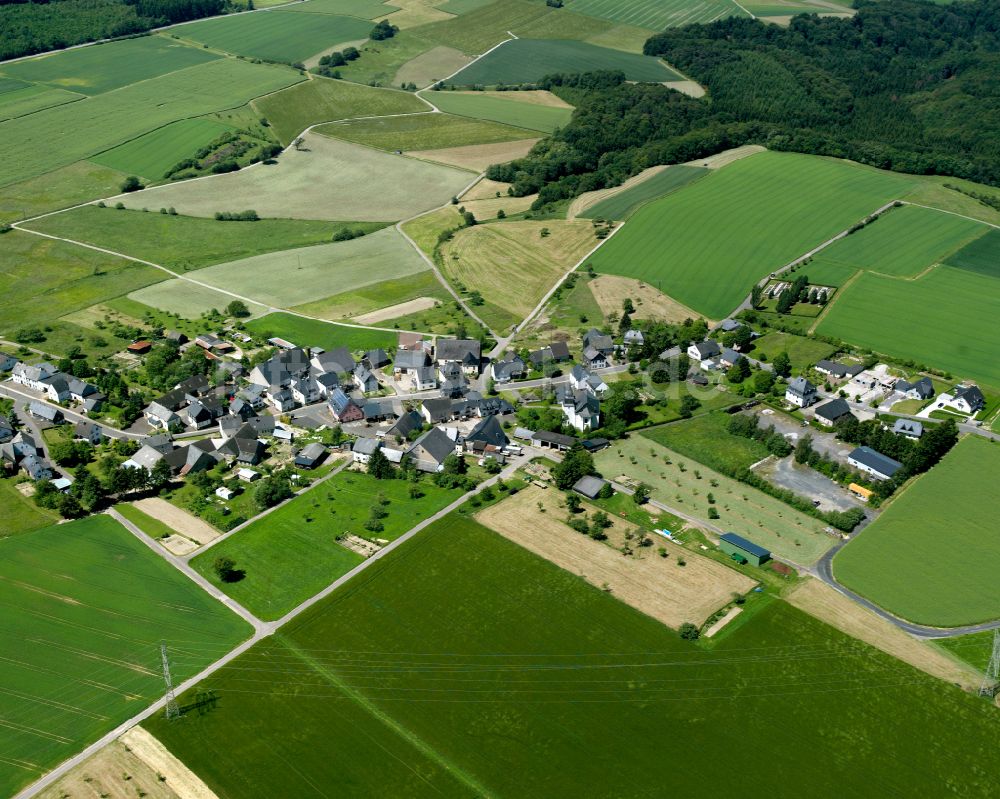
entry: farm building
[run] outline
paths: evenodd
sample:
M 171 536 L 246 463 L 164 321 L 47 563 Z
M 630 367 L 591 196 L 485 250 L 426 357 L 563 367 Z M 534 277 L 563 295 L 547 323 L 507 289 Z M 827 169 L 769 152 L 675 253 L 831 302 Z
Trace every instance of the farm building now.
M 592 475 L 588 475 L 580 478 L 573 486 L 571 490 L 589 499 L 596 499 L 607 482 L 601 478 Z
M 381 444 L 379 440 L 371 438 L 358 438 L 354 443 L 352 447 L 353 459 L 355 463 L 367 464 L 374 452 L 380 448 Z
M 302 468 L 314 468 L 321 463 L 326 454 L 326 448 L 320 442 L 314 442 L 309 444 L 297 453 L 294 460 L 295 465 Z
M 732 532 L 728 532 L 720 535 L 720 549 L 733 559 L 759 566 L 771 559 L 770 551 Z
M 902 467 L 901 463 L 878 452 L 866 446 L 859 446 L 848 455 L 848 464 L 878 479 L 890 479 Z
M 55 424 L 60 424 L 63 420 L 63 414 L 58 408 L 36 401 L 30 402 L 29 410 L 32 416 L 45 421 Z
M 152 346 L 151 342 L 147 340 L 141 340 L 133 342 L 127 346 L 127 349 L 130 353 L 138 355 L 145 354 L 149 352 Z
M 535 446 L 563 451 L 567 451 L 578 441 L 575 438 L 559 433 L 547 431 L 536 431 L 531 438 L 531 443 Z

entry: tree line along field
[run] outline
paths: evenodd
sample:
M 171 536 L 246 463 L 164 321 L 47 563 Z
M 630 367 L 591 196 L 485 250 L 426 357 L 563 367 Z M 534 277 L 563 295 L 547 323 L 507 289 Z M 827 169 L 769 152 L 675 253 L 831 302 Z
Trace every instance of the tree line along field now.
M 545 106 L 536 103 L 519 101 L 517 92 L 506 93 L 506 96 L 486 95 L 476 92 L 435 91 L 427 93 L 427 99 L 442 111 L 452 114 L 497 122 L 521 128 L 548 133 L 566 124 L 572 116 L 572 108 Z
M 316 785 L 349 795 L 523 796 L 525 784 L 537 795 L 591 795 L 605 787 L 623 796 L 702 795 L 708 786 L 721 796 L 745 792 L 747 776 L 765 763 L 789 785 L 807 784 L 818 797 L 869 792 L 874 778 L 883 793 L 990 796 L 995 787 L 991 771 L 976 768 L 1000 726 L 989 705 L 928 677 L 775 599 L 708 647 L 684 641 L 666 627 L 472 521 L 451 515 L 372 567 L 364 580 L 346 586 L 203 683 L 220 699 L 214 709 L 171 724 L 158 716 L 144 725 L 220 796 L 313 795 Z M 655 757 L 636 741 L 684 741 L 684 768 L 673 758 Z
M 346 471 L 336 475 L 231 536 L 192 560 L 193 567 L 261 618 L 267 620 L 279 618 L 361 562 L 364 558 L 337 540 L 342 534 L 393 541 L 420 521 L 446 506 L 462 494 L 461 489 L 443 489 L 424 479 L 419 485 L 421 496 L 412 498 L 409 480 L 377 480 L 368 474 Z M 233 558 L 246 575 L 240 582 L 227 583 L 221 582 L 212 567 L 216 559 L 223 556 Z M 386 515 L 382 520 L 384 529 L 371 533 L 364 527 L 373 505 L 381 501 Z
M 843 584 L 893 613 L 917 623 L 943 627 L 960 626 L 994 619 L 1000 616 L 1000 586 L 994 576 L 1000 560 L 1000 536 L 995 522 L 1000 504 L 995 485 L 1000 463 L 1000 445 L 971 434 L 965 438 L 939 463 L 896 498 L 881 515 L 834 558 L 834 574 Z
M 504 43 L 448 80 L 448 85 L 463 86 L 533 83 L 553 73 L 571 73 L 601 70 L 619 70 L 624 72 L 628 80 L 644 82 L 663 82 L 681 79 L 659 59 L 597 46 L 586 42 L 567 40 L 516 39 Z
M 219 59 L 159 76 L 84 100 L 43 110 L 31 115 L 0 123 L 0 137 L 6 142 L 9 161 L 0 180 L 4 185 L 31 178 L 103 151 L 174 121 L 244 104 L 254 97 L 285 87 L 301 80 L 298 74 L 286 68 L 230 59 Z
M 162 695 L 159 643 L 166 640 L 178 658 L 172 675 L 179 684 L 251 634 L 249 626 L 158 556 L 108 516 L 95 516 L 0 541 L 0 651 L 0 678 L 4 695 L 3 723 L 0 727 L 0 791 L 7 797 Z
M 914 185 L 909 177 L 879 172 L 845 162 L 790 153 L 763 152 L 741 159 L 680 190 L 640 208 L 621 231 L 589 259 L 597 271 L 637 278 L 663 290 L 687 306 L 714 319 L 725 317 L 747 296 L 753 283 L 839 232 Z M 668 261 L 661 257 L 666 249 L 672 254 Z
M 673 165 L 634 185 L 600 201 L 581 212 L 577 216 L 590 219 L 625 220 L 640 207 L 651 200 L 660 198 L 708 174 L 708 169 L 685 165 Z
M 186 271 L 267 253 L 329 243 L 335 233 L 347 229 L 373 233 L 386 225 L 376 222 L 330 222 L 289 219 L 260 219 L 254 222 L 236 222 L 159 213 L 157 208 L 148 212 L 87 205 L 27 223 L 26 228 L 108 249 L 165 266 L 176 271 Z
M 390 151 L 428 150 L 520 140 L 537 137 L 537 132 L 504 124 L 439 113 L 428 113 L 377 119 L 354 120 L 318 126 L 315 131 L 320 134 Z

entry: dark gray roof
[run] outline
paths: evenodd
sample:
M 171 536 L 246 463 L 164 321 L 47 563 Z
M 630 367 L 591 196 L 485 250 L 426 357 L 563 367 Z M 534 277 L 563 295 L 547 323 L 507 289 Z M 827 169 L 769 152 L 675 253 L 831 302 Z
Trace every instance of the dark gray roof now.
M 538 441 L 554 445 L 569 447 L 576 443 L 576 439 L 570 436 L 554 432 L 541 430 L 535 432 L 532 437 L 532 441 Z
M 580 478 L 573 486 L 572 490 L 588 498 L 592 499 L 596 498 L 606 483 L 607 482 L 598 476 L 588 475 Z
M 386 435 L 399 436 L 405 438 L 414 430 L 420 429 L 424 423 L 424 419 L 420 413 L 416 410 L 412 410 L 403 414 L 391 428 L 387 431 Z
M 902 467 L 901 463 L 878 452 L 866 446 L 859 446 L 849 454 L 849 458 L 868 467 L 885 476 L 891 477 Z
M 353 444 L 352 449 L 353 452 L 365 455 L 371 455 L 381 446 L 381 442 L 379 440 L 372 438 L 357 438 Z
M 694 346 L 702 359 L 705 359 L 717 356 L 721 354 L 721 349 L 717 342 L 710 340 L 707 340 L 695 343 Z
M 479 441 L 499 448 L 507 445 L 509 440 L 495 415 L 489 415 L 481 419 L 469 433 L 466 437 L 466 441 L 470 441 L 475 442 Z
M 478 340 L 458 339 L 438 339 L 436 347 L 436 361 L 458 361 L 468 365 L 476 365 L 480 362 L 481 350 L 481 345 Z
M 797 377 L 788 384 L 787 389 L 793 393 L 802 396 L 816 391 L 816 389 L 805 377 Z
M 407 370 L 416 369 L 427 366 L 429 359 L 428 354 L 423 350 L 411 350 L 399 349 L 396 353 L 394 361 L 394 368 Z
M 720 535 L 720 539 L 725 541 L 749 553 L 761 558 L 767 558 L 771 556 L 770 551 L 762 547 L 735 533 L 729 532 Z
M 423 434 L 415 441 L 411 451 L 421 447 L 427 451 L 431 458 L 439 464 L 443 462 L 448 455 L 452 454 L 455 450 L 455 443 L 439 428 L 433 428 Z
M 452 409 L 452 402 L 450 398 L 443 397 L 439 398 L 432 398 L 423 400 L 422 407 L 426 409 L 430 417 L 431 421 L 442 421 L 451 417 Z
M 923 426 L 921 422 L 899 418 L 894 422 L 893 432 L 898 433 L 920 437 L 923 431 Z
M 842 398 L 836 398 L 820 406 L 815 409 L 815 415 L 831 421 L 835 421 L 840 418 L 846 415 L 851 415 L 850 405 Z
M 315 463 L 325 455 L 326 449 L 322 443 L 314 442 L 301 449 L 296 455 L 295 460 L 296 464 L 303 465 L 311 465 Z
M 978 386 L 974 385 L 959 387 L 954 393 L 954 400 L 964 399 L 973 409 L 981 408 L 985 401 L 984 396 Z

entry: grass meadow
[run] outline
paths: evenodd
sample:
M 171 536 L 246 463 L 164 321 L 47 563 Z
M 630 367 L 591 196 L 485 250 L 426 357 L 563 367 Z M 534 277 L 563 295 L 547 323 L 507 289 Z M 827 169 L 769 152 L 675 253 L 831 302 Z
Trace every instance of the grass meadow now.
M 643 206 L 622 230 L 590 259 L 597 271 L 637 278 L 667 293 L 685 305 L 711 318 L 724 318 L 745 298 L 754 282 L 846 228 L 914 184 L 910 178 L 832 160 L 796 154 L 767 152 L 741 159 L 668 196 Z M 669 261 L 662 258 L 664 250 L 672 253 Z
M 306 13 L 340 15 L 355 17 L 363 19 L 373 19 L 393 12 L 398 8 L 390 4 L 383 3 L 378 0 L 309 0 L 308 2 L 294 4 L 283 10 Z
M 363 116 L 381 116 L 394 114 L 422 113 L 429 110 L 427 104 L 408 92 L 376 88 L 319 77 L 314 77 L 307 81 L 256 100 L 253 105 L 268 122 L 282 143 L 287 146 L 308 127 L 321 123 Z
M 183 279 L 169 279 L 129 293 L 127 299 L 169 314 L 175 314 L 186 319 L 196 319 L 204 313 L 213 310 L 222 310 L 235 298 L 227 294 Z M 248 309 L 253 317 L 268 313 L 269 308 L 259 304 L 247 302 Z
M 30 114 L 46 108 L 71 102 L 82 99 L 85 95 L 60 89 L 37 85 L 29 85 L 24 88 L 0 94 L 0 121 Z
M 0 75 L 52 86 L 90 95 L 96 95 L 220 58 L 218 54 L 186 45 L 162 36 L 144 36 L 46 54 L 38 57 L 0 65 Z
M 104 152 L 91 157 L 91 161 L 125 173 L 140 176 L 153 181 L 161 181 L 167 171 L 183 159 L 190 158 L 201 148 L 232 129 L 213 120 L 198 118 L 177 121 Z
M 1000 278 L 1000 230 L 992 228 L 983 235 L 967 244 L 960 250 L 952 254 L 946 258 L 946 263 L 950 266 L 977 273 Z
M 116 194 L 126 174 L 85 161 L 81 161 L 37 177 L 0 188 L 0 224 L 27 218 L 74 205 L 99 197 Z
M 803 369 L 833 354 L 835 347 L 825 342 L 793 334 L 776 331 L 769 331 L 753 342 L 753 350 L 748 353 L 752 358 L 758 359 L 765 358 L 771 362 L 780 352 L 786 352 L 792 365 L 796 369 Z
M 300 62 L 337 44 L 366 38 L 373 27 L 368 20 L 331 14 L 293 14 L 280 10 L 259 13 L 231 15 L 201 20 L 169 29 L 169 33 L 234 54 L 280 62 Z
M 232 59 L 218 59 L 156 77 L 110 92 L 0 123 L 0 139 L 6 142 L 7 161 L 0 184 L 16 183 L 104 151 L 174 121 L 244 104 L 254 97 L 301 81 L 299 74 L 286 68 Z
M 994 630 L 988 630 L 982 632 L 938 639 L 934 642 L 963 661 L 984 672 L 988 666 L 992 653 L 994 638 Z
M 426 41 L 454 48 L 470 55 L 478 55 L 510 37 L 510 30 L 522 36 L 523 28 L 550 14 L 552 10 L 544 5 L 523 0 L 496 0 L 496 2 L 474 9 L 452 19 L 432 23 L 411 29 L 409 33 Z
M 171 724 L 158 717 L 145 725 L 220 796 L 310 796 L 322 791 L 347 795 L 422 796 L 525 796 L 589 796 L 736 795 L 746 792 L 747 776 L 765 764 L 788 788 L 769 788 L 776 795 L 790 795 L 806 782 L 817 797 L 870 793 L 874 779 L 881 793 L 992 796 L 996 786 L 991 770 L 978 768 L 1000 726 L 990 705 L 931 678 L 777 600 L 765 602 L 709 645 L 683 641 L 670 629 L 470 520 L 452 516 L 436 524 L 204 683 L 219 699 L 215 708 Z M 673 742 L 685 759 L 654 756 L 637 742 Z
M 186 271 L 275 251 L 328 243 L 335 232 L 345 228 L 377 231 L 383 223 L 334 223 L 311 220 L 263 219 L 253 222 L 236 222 L 158 213 L 157 208 L 146 212 L 88 205 L 32 222 L 31 229 L 99 246 L 166 266 L 177 271 Z
M 345 346 L 354 352 L 358 351 L 382 348 L 392 351 L 396 346 L 398 335 L 384 331 L 341 326 L 331 323 L 295 316 L 291 314 L 276 312 L 248 322 L 246 326 L 253 333 L 284 338 L 300 346 L 321 347 L 328 350 L 340 346 Z
M 573 40 L 518 39 L 507 42 L 467 67 L 446 82 L 451 86 L 494 86 L 500 84 L 534 83 L 553 73 L 573 73 L 597 70 L 616 70 L 624 72 L 627 80 L 641 82 L 662 82 L 681 79 L 678 75 L 657 58 L 634 54 Z
M 730 16 L 747 17 L 737 4 L 725 0 L 574 0 L 572 7 L 574 11 L 612 21 L 655 30 L 695 23 L 707 23 Z
M 1000 388 L 1000 361 L 995 356 L 995 320 L 1000 318 L 1000 279 L 965 270 L 941 266 L 916 280 L 906 281 L 865 273 L 840 292 L 819 322 L 816 333 L 830 336 L 886 354 L 943 369 L 981 382 L 993 388 Z
M 713 412 L 671 424 L 644 430 L 641 435 L 679 454 L 693 459 L 718 470 L 746 469 L 768 456 L 769 451 L 761 442 L 730 434 L 727 425 L 732 416 L 724 412 Z
M 13 479 L 0 479 L 0 505 L 3 509 L 3 515 L 0 521 L 0 540 L 7 537 L 36 530 L 56 523 L 60 518 L 57 513 L 37 506 L 32 498 L 24 496 L 18 489 Z
M 422 519 L 426 518 L 461 496 L 461 489 L 441 489 L 425 479 L 418 485 L 422 496 L 415 498 L 410 495 L 411 482 L 404 480 L 378 480 L 364 473 L 346 471 L 338 474 L 218 544 L 192 560 L 192 566 L 261 618 L 272 620 L 280 617 L 365 559 L 339 543 L 337 537 L 350 534 L 365 538 L 396 539 Z M 221 583 L 211 566 L 219 556 L 230 556 L 247 575 L 237 583 Z M 386 511 L 382 531 L 369 532 L 364 525 L 376 503 Z
M 425 150 L 520 140 L 537 136 L 536 132 L 499 123 L 440 113 L 423 114 L 376 119 L 351 121 L 323 125 L 316 128 L 316 133 L 390 151 Z
M 605 478 L 613 480 L 623 475 L 650 485 L 653 498 L 702 520 L 708 520 L 708 509 L 713 506 L 721 517 L 711 523 L 717 527 L 735 532 L 796 563 L 811 564 L 834 545 L 834 539 L 823 532 L 823 523 L 754 488 L 727 477 L 697 462 L 695 458 L 677 453 L 646 437 L 634 437 L 626 441 L 618 442 L 596 455 L 595 464 Z M 737 445 L 733 443 L 726 457 L 732 457 Z M 701 455 L 707 462 L 713 456 L 709 451 Z M 714 494 L 715 503 L 708 502 L 708 493 Z M 748 457 L 742 451 L 738 457 Z
M 7 797 L 162 695 L 159 642 L 166 641 L 173 658 L 173 676 L 176 684 L 188 678 L 250 634 L 250 627 L 107 516 L 95 516 L 0 541 L 0 651 L 0 675 L 4 696 L 3 724 L 0 728 L 0 792 Z
M 1000 509 L 1000 498 L 996 491 L 996 476 L 1000 471 L 1000 446 L 972 434 L 959 442 L 943 461 L 901 493 L 878 518 L 834 558 L 834 575 L 845 585 L 899 616 L 919 623 L 943 627 L 964 625 L 1000 618 L 1000 585 L 995 576 L 1000 560 L 1000 530 L 995 522 Z
M 838 261 L 828 260 L 821 254 L 811 259 L 802 269 L 802 273 L 808 276 L 811 284 L 838 287 L 842 286 L 854 275 L 859 271 L 856 267 Z
M 427 93 L 427 99 L 444 112 L 452 114 L 497 122 L 507 125 L 548 133 L 567 124 L 572 116 L 573 111 L 569 108 L 545 106 L 533 103 L 519 101 L 516 92 L 510 92 L 507 96 L 499 97 L 495 95 L 485 96 L 475 92 L 434 91 Z
M 678 189 L 707 174 L 708 170 L 704 168 L 682 165 L 674 165 L 633 186 L 595 204 L 578 215 L 583 218 L 613 220 L 625 220 L 644 204 Z
M 331 320 L 342 320 L 423 297 L 439 299 L 444 303 L 449 303 L 453 300 L 431 270 L 427 270 L 392 279 L 377 282 L 296 306 L 291 309 L 309 315 Z M 459 315 L 452 306 L 447 313 L 453 317 Z M 391 326 L 381 322 L 379 326 Z

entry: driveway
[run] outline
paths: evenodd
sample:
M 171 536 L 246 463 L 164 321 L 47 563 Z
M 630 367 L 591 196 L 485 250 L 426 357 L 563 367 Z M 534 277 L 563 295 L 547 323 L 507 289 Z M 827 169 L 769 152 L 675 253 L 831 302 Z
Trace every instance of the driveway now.
M 819 502 L 818 508 L 825 511 L 840 511 L 849 510 L 855 507 L 864 507 L 864 503 L 832 480 L 807 466 L 796 463 L 792 455 L 780 460 L 770 459 L 755 469 L 755 473 L 780 487 L 790 490 L 815 502 Z

